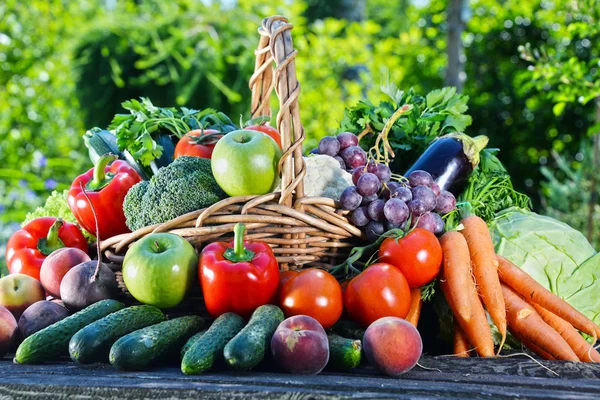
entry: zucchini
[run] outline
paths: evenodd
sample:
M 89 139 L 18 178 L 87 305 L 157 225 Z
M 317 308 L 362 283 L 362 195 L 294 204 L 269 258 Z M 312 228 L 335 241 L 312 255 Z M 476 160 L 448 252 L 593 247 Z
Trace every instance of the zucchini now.
M 222 315 L 217 318 L 212 325 L 199 340 L 195 342 L 185 354 L 181 364 L 181 369 L 183 373 L 188 375 L 199 374 L 209 369 L 219 362 L 223 359 L 223 350 L 227 343 L 241 331 L 244 326 L 244 321 L 242 317 L 234 313 L 229 312 Z
M 26 338 L 17 349 L 15 361 L 20 364 L 34 364 L 54 360 L 61 356 L 69 354 L 69 342 L 73 336 L 81 329 L 95 321 L 124 308 L 124 304 L 115 300 L 108 300 L 100 301 L 91 305 L 84 309 Z
M 96 321 L 77 332 L 71 339 L 69 343 L 69 352 L 72 360 L 79 363 L 84 364 L 108 361 L 109 352 L 112 345 L 121 337 L 127 334 L 145 327 L 159 323 L 165 320 L 165 316 L 158 308 L 148 305 L 142 305 L 126 308 L 116 312 Z
M 358 366 L 361 361 L 361 356 L 362 344 L 360 340 L 347 339 L 335 334 L 329 334 L 328 336 L 330 356 L 327 366 L 333 369 L 344 371 L 350 370 Z
M 117 340 L 110 349 L 109 358 L 110 363 L 117 368 L 123 370 L 140 370 L 146 368 L 154 361 L 163 357 L 179 351 L 180 349 L 188 339 L 202 328 L 204 321 L 199 316 L 185 316 L 156 324 L 133 332 Z
M 235 369 L 248 370 L 252 369 L 262 361 L 270 346 L 271 340 L 275 331 L 281 322 L 285 319 L 283 311 L 279 307 L 272 305 L 264 305 L 257 308 L 253 313 L 248 323 L 232 340 L 228 342 L 224 349 L 224 357 L 228 365 Z

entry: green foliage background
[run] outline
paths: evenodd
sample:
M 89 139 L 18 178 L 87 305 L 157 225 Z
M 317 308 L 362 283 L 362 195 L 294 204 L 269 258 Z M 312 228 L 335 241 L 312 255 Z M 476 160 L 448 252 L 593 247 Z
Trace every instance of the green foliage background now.
M 247 81 L 252 72 L 258 36 L 256 31 L 263 17 L 274 14 L 286 15 L 294 24 L 293 41 L 298 51 L 298 77 L 302 87 L 301 110 L 308 137 L 306 146 L 315 146 L 321 136 L 336 132 L 345 107 L 365 98 L 380 101 L 379 83 L 388 78 L 402 88 L 424 92 L 443 86 L 446 63 L 446 0 L 424 2 L 367 0 L 363 21 L 349 22 L 335 17 L 341 1 L 289 1 L 277 3 L 258 0 L 204 2 L 193 0 L 158 1 L 54 0 L 5 0 L 0 6 L 0 258 L 5 254 L 2 246 L 28 211 L 40 204 L 53 188 L 64 189 L 78 173 L 90 167 L 81 138 L 82 133 L 93 126 L 106 127 L 125 99 L 147 96 L 160 106 L 215 107 L 233 118 L 248 117 L 249 97 Z M 563 168 L 556 169 L 552 152 L 568 155 L 564 165 L 577 171 L 589 155 L 580 148 L 594 117 L 593 103 L 563 101 L 558 118 L 553 111 L 557 99 L 549 94 L 551 86 L 531 84 L 530 62 L 519 56 L 519 46 L 552 47 L 569 35 L 563 11 L 566 1 L 473 0 L 469 2 L 469 19 L 462 39 L 465 46 L 465 93 L 471 97 L 469 104 L 473 122 L 467 133 L 489 135 L 491 147 L 501 147 L 500 157 L 506 164 L 518 188 L 533 196 L 538 207 L 550 201 L 540 202 L 541 181 L 545 179 L 544 194 L 553 194 L 552 202 L 567 222 L 575 221 L 558 188 L 570 174 Z M 543 176 L 539 166 L 547 166 L 555 174 L 552 179 Z M 591 40 L 591 48 L 597 55 L 600 41 Z M 598 69 L 591 69 L 597 81 Z M 592 1 L 590 7 L 600 7 Z

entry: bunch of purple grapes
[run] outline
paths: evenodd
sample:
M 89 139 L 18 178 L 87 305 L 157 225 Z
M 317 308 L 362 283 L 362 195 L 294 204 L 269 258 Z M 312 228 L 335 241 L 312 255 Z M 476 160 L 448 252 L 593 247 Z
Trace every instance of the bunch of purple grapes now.
M 331 156 L 339 162 L 342 169 L 352 173 L 355 168 L 366 165 L 367 161 L 367 154 L 362 148 L 358 146 L 358 138 L 355 134 L 348 132 L 343 132 L 336 136 L 327 136 L 322 138 L 319 143 L 318 147 L 310 151 L 310 154 L 318 154 Z
M 358 137 L 351 132 L 344 132 L 335 137 L 327 136 L 321 139 L 319 146 L 309 153 L 328 155 L 336 159 L 340 164 L 341 168 L 351 173 L 354 185 L 345 189 L 340 198 L 341 205 L 344 209 L 352 211 L 349 218 L 355 226 L 363 228 L 368 239 L 373 242 L 386 231 L 397 228 L 405 229 L 407 224 L 426 229 L 436 234 L 441 234 L 444 230 L 444 223 L 441 216 L 455 209 L 456 199 L 452 193 L 440 189 L 428 172 L 419 170 L 413 171 L 406 182 L 391 181 L 391 171 L 387 165 L 368 160 L 367 154 L 358 144 Z
M 357 168 L 353 171 L 353 181 L 355 185 L 345 189 L 340 198 L 341 205 L 344 209 L 352 211 L 349 218 L 356 227 L 364 227 L 367 238 L 372 242 L 388 230 L 397 228 L 406 229 L 408 222 L 413 227 L 424 228 L 438 235 L 444 232 L 444 222 L 440 216 L 452 211 L 456 206 L 456 200 L 453 194 L 440 188 L 433 180 L 430 174 L 425 171 L 417 170 L 412 172 L 408 177 L 408 182 L 402 182 L 390 181 L 389 168 L 383 164 L 374 163 L 370 161 L 365 166 Z M 387 169 L 388 173 L 383 176 L 376 172 Z

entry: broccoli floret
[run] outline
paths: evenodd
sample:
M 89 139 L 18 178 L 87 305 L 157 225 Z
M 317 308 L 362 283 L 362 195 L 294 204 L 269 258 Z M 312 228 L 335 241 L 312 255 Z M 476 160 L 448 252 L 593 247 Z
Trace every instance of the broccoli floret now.
M 148 181 L 144 181 L 137 184 L 130 189 L 124 201 L 123 207 L 127 226 L 132 230 L 136 230 L 146 226 L 162 223 L 187 213 L 207 207 L 227 197 L 214 178 L 212 173 L 210 159 L 196 157 L 179 157 L 171 164 L 162 168 Z

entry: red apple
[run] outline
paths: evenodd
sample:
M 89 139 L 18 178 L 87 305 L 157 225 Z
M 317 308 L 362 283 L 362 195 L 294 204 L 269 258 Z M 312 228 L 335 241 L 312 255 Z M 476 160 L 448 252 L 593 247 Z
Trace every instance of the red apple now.
M 385 317 L 379 319 L 371 324 L 365 332 L 363 339 L 363 348 L 366 356 L 371 365 L 372 365 L 384 373 L 391 376 L 397 376 L 413 368 L 418 361 L 422 353 L 422 342 L 420 334 L 414 326 L 402 318 L 392 317 Z
M 87 253 L 77 248 L 61 248 L 51 253 L 43 262 L 40 271 L 40 280 L 47 293 L 56 298 L 60 298 L 60 284 L 65 274 L 72 268 L 77 265 L 91 260 Z
M 273 358 L 278 367 L 289 373 L 300 374 L 317 374 L 325 368 L 329 359 L 329 345 L 327 336 L 325 331 L 318 321 L 309 316 L 303 315 L 299 315 L 288 318 L 279 325 L 272 338 L 271 347 Z
M 38 301 L 45 299 L 45 292 L 40 282 L 36 279 L 24 274 L 11 274 L 0 279 L 0 306 L 6 307 L 14 316 L 17 320 L 21 315 L 29 306 Z
M 15 318 L 12 314 L 7 308 L 0 306 L 0 358 L 4 357 L 14 346 L 16 343 L 18 332 L 18 327 L 17 322 Z

